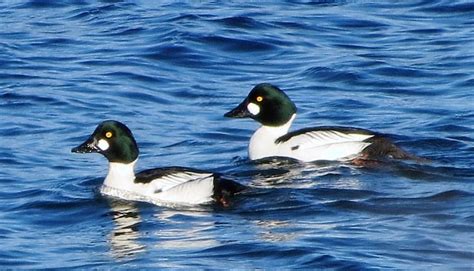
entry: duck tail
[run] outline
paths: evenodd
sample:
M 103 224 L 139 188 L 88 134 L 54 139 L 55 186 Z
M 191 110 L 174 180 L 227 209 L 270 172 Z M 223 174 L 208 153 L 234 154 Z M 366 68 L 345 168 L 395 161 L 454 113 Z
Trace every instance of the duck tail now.
M 389 139 L 381 136 L 377 136 L 369 140 L 372 144 L 366 148 L 363 152 L 367 157 L 372 159 L 389 158 L 401 160 L 411 160 L 420 163 L 426 163 L 430 161 L 429 159 L 418 156 L 408 152 L 397 146 Z
M 236 194 L 241 192 L 248 188 L 247 187 L 239 183 L 232 180 L 223 178 L 219 176 L 215 176 L 214 181 L 214 194 L 213 196 L 217 203 L 219 203 L 225 207 L 228 207 L 230 204 L 230 198 L 232 197 Z

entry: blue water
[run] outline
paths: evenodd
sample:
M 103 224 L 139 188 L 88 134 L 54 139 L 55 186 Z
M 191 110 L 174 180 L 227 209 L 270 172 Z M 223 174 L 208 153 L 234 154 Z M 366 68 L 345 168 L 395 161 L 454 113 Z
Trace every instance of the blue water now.
M 0 268 L 204 268 L 208 269 L 243 268 L 428 269 L 474 269 L 474 4 L 469 1 L 273 1 L 262 3 L 254 1 L 37 1 L 3 1 L 0 8 Z M 359 168 L 333 163 L 300 164 L 288 161 L 273 160 L 257 163 L 247 160 L 247 143 L 257 124 L 249 120 L 224 119 L 223 114 L 239 103 L 254 85 L 263 82 L 270 82 L 285 90 L 300 108 L 293 129 L 321 125 L 356 126 L 388 134 L 404 149 L 430 159 L 431 163 L 398 162 L 371 168 Z M 132 128 L 141 148 L 138 170 L 161 166 L 179 165 L 218 171 L 253 188 L 227 208 L 208 206 L 173 208 L 115 200 L 100 195 L 97 191 L 106 173 L 106 160 L 99 155 L 70 154 L 70 149 L 83 141 L 101 120 L 118 119 Z

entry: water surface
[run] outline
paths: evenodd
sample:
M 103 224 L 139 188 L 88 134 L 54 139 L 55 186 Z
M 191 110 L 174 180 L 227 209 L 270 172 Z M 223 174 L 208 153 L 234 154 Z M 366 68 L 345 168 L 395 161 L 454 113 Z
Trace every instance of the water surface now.
M 468 1 L 282 1 L 260 3 L 243 1 L 220 2 L 184 1 L 153 2 L 137 1 L 39 1 L 8 1 L 0 4 L 0 186 L 0 237 L 2 245 L 0 264 L 3 268 L 108 268 L 273 268 L 410 269 L 474 269 L 474 91 L 474 5 Z M 224 119 L 223 114 L 239 103 L 254 85 L 262 82 L 270 82 L 285 90 L 300 109 L 293 128 L 322 125 L 356 126 L 388 134 L 401 147 L 433 161 L 425 164 L 397 162 L 374 168 L 361 168 L 333 163 L 302 164 L 278 160 L 252 162 L 247 159 L 247 143 L 257 124 L 249 120 Z M 70 153 L 70 149 L 83 141 L 101 120 L 119 119 L 132 129 L 141 148 L 138 170 L 159 166 L 179 165 L 218 171 L 253 188 L 227 208 L 208 206 L 171 208 L 110 199 L 96 192 L 106 173 L 106 160 L 98 155 L 79 155 Z

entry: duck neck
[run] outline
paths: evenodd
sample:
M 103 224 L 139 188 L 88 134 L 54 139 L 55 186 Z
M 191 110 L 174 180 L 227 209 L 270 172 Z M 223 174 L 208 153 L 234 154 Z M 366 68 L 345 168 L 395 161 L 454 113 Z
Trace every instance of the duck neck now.
M 110 187 L 123 190 L 130 190 L 133 185 L 134 187 L 134 181 L 135 177 L 134 168 L 138 158 L 136 160 L 130 163 L 126 163 L 110 162 L 109 167 L 108 173 L 104 181 L 104 185 Z
M 254 136 L 258 134 L 260 134 L 266 138 L 266 139 L 270 139 L 273 141 L 282 136 L 288 133 L 288 131 L 290 128 L 296 116 L 296 113 L 294 113 L 289 120 L 285 123 L 279 126 L 270 126 L 262 125 L 254 134 Z

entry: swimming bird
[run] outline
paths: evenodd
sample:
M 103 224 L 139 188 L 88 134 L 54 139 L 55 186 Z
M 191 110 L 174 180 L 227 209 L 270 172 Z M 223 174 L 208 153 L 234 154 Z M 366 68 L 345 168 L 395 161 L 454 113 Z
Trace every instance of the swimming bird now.
M 245 186 L 231 180 L 225 179 L 216 173 L 184 167 L 169 167 L 150 169 L 135 174 L 134 170 L 139 154 L 139 148 L 129 128 L 120 121 L 108 120 L 99 124 L 95 130 L 85 142 L 70 150 L 75 153 L 99 153 L 105 156 L 109 163 L 108 173 L 101 189 L 102 193 L 117 197 L 129 199 L 131 194 L 134 199 L 152 202 L 190 205 L 216 202 L 225 206 L 229 206 L 229 198 L 235 194 L 245 189 Z
M 288 96 L 276 86 L 268 83 L 262 83 L 255 86 L 241 103 L 231 111 L 227 112 L 224 116 L 234 118 L 251 118 L 262 124 L 251 137 L 248 150 L 249 158 L 255 160 L 270 157 L 287 157 L 306 162 L 323 160 L 328 161 L 346 161 L 353 160 L 357 165 L 357 161 L 382 158 L 409 159 L 414 157 L 393 144 L 390 140 L 381 134 L 368 130 L 350 127 L 333 127 L 329 126 L 306 128 L 291 132 L 288 132 L 296 116 L 297 108 Z

